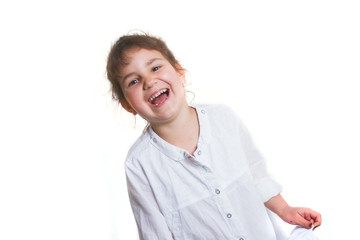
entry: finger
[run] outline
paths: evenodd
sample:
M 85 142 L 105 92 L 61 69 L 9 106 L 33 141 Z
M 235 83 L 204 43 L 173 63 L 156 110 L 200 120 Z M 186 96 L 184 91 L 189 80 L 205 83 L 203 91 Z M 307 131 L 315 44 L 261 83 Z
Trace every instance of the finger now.
M 304 208 L 302 213 L 299 214 L 304 217 L 307 221 L 308 220 L 312 221 L 313 225 L 313 227 L 320 226 L 322 221 L 321 216 L 321 214 L 313 210 L 308 208 Z
M 321 214 L 314 211 L 314 213 L 313 211 L 311 218 L 312 216 L 313 225 L 313 229 L 312 229 L 313 231 L 318 227 L 321 225 L 322 221 Z
M 315 221 L 315 223 L 313 225 L 313 231 L 318 227 L 321 225 L 321 217 L 320 215 L 320 220 Z
M 303 217 L 299 215 L 298 219 L 297 220 L 298 224 L 306 228 L 307 229 L 313 228 L 312 227 L 313 223 L 312 222 L 307 220 Z
M 306 220 L 311 221 L 312 219 L 311 213 L 307 212 L 304 212 L 303 216 Z
M 315 226 L 317 227 L 321 225 L 322 221 L 322 219 L 321 214 L 319 214 L 315 217 L 314 222 L 315 220 L 314 225 Z
M 310 210 L 309 214 L 311 218 L 314 222 L 314 226 L 320 226 L 321 224 L 321 214 L 315 211 L 311 210 Z

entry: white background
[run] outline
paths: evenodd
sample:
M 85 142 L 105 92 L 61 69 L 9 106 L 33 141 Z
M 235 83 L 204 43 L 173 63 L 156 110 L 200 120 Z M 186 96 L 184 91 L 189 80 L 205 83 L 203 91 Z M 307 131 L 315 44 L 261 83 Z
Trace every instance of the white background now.
M 312 207 L 323 214 L 323 225 L 315 231 L 319 239 L 353 239 L 357 234 L 360 196 L 357 184 L 360 180 L 359 171 L 360 116 L 359 112 L 360 50 L 360 7 L 356 1 L 184 1 L 2 1 L 0 5 L 0 112 L 0 239 L 9 240 L 31 239 L 44 240 L 102 240 L 137 239 L 137 231 L 128 200 L 123 165 L 128 148 L 141 132 L 144 123 L 139 117 L 134 130 L 134 119 L 111 101 L 105 74 L 106 57 L 111 45 L 121 35 L 137 28 L 162 37 L 188 72 L 189 89 L 196 93 L 194 103 L 223 103 L 232 107 L 246 123 L 259 147 L 267 158 L 270 171 L 284 186 L 283 195 L 291 205 Z M 284 224 L 284 229 L 289 232 L 293 227 Z

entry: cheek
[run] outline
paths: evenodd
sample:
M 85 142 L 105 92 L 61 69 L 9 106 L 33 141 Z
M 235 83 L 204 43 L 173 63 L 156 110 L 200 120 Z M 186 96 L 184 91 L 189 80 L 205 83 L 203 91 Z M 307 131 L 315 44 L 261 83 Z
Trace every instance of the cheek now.
M 131 105 L 136 106 L 138 103 L 138 99 L 137 95 L 133 94 L 132 96 L 131 94 L 128 98 L 127 96 L 127 100 Z
M 171 85 L 180 86 L 184 83 L 184 79 L 181 75 L 176 72 L 169 72 L 171 73 L 167 73 L 164 75 L 163 76 L 164 79 L 168 79 L 169 83 L 171 83 Z
M 132 107 L 137 108 L 141 108 L 142 105 L 144 100 L 143 101 L 143 96 L 140 91 L 132 91 L 132 92 L 127 94 L 126 97 L 127 100 Z
M 138 97 L 138 93 L 137 95 L 136 91 L 126 91 L 125 93 L 124 91 L 124 96 L 128 103 L 131 103 L 129 104 L 133 105 L 133 103 Z

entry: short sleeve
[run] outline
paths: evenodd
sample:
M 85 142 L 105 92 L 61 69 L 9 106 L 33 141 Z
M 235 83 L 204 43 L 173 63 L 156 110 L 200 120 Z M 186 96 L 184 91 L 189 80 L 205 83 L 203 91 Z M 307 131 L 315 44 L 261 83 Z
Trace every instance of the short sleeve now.
M 248 130 L 237 116 L 235 115 L 238 126 L 238 130 L 246 157 L 250 168 L 250 171 L 254 180 L 255 185 L 260 195 L 263 202 L 267 201 L 271 198 L 279 194 L 282 190 L 281 186 L 269 173 L 266 166 L 266 161 L 261 153 L 255 145 L 253 140 Z

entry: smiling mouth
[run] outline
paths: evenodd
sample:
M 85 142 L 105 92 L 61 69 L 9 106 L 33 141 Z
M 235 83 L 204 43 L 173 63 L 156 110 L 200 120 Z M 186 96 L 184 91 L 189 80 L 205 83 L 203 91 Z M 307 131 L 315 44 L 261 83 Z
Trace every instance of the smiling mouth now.
M 167 99 L 169 95 L 169 89 L 161 89 L 161 90 L 153 94 L 149 99 L 148 102 L 154 106 L 158 106 L 165 102 Z

